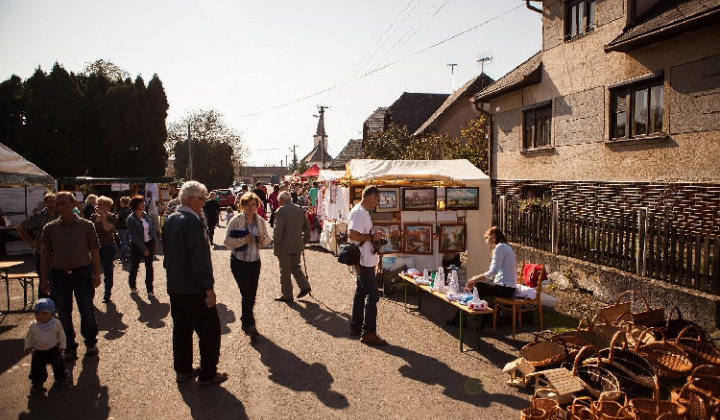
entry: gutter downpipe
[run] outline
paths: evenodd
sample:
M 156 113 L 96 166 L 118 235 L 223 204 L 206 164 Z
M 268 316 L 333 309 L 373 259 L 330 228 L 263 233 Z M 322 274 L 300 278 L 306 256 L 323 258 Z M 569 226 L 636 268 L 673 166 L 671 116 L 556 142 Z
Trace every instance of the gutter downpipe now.
M 527 9 L 534 11 L 538 13 L 543 14 L 543 13 L 542 9 L 540 9 L 530 4 L 531 1 L 540 1 L 538 0 L 526 0 L 526 5 Z

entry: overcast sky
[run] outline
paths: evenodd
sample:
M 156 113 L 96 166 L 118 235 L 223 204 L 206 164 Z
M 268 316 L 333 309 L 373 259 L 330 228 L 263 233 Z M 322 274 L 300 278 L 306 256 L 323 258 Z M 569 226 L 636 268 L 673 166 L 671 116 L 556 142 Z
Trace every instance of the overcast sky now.
M 363 121 L 378 107 L 389 106 L 404 92 L 425 93 L 451 93 L 453 84 L 450 63 L 455 63 L 454 80 L 455 89 L 480 73 L 479 58 L 490 56 L 494 59 L 486 64 L 485 72 L 496 80 L 541 49 L 541 16 L 525 8 L 525 0 L 277 0 L 273 1 L 219 0 L 190 1 L 186 0 L 102 1 L 60 0 L 0 0 L 0 77 L 3 81 L 15 74 L 26 80 L 39 65 L 48 73 L 57 61 L 68 71 L 79 72 L 90 62 L 103 58 L 148 81 L 156 72 L 162 81 L 170 104 L 168 121 L 178 120 L 190 110 L 215 109 L 223 114 L 228 125 L 240 132 L 251 153 L 247 161 L 250 165 L 278 165 L 293 153 L 289 151 L 295 144 L 300 158 L 312 149 L 318 105 L 328 106 L 325 116 L 329 152 L 334 158 L 351 138 L 361 138 Z

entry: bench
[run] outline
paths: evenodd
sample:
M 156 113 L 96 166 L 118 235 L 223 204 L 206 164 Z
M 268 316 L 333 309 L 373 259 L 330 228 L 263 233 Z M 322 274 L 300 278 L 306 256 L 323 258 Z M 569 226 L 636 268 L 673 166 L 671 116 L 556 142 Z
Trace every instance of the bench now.
M 463 315 L 472 317 L 478 320 L 478 344 L 476 349 L 470 349 L 466 351 L 479 351 L 481 340 L 480 328 L 482 320 L 480 315 L 491 315 L 495 311 L 490 307 L 486 310 L 471 310 L 466 306 L 454 301 L 448 300 L 444 293 L 439 293 L 431 288 L 431 286 L 416 284 L 412 277 L 401 274 L 399 276 L 403 281 L 405 285 L 404 296 L 404 301 L 405 309 L 409 311 L 407 303 L 407 286 L 410 285 L 414 286 L 419 290 L 417 311 L 421 311 L 422 307 L 422 297 L 423 293 L 429 294 L 453 306 L 459 310 L 459 334 L 458 338 L 460 343 L 460 352 L 465 354 L 463 338 Z
M 16 279 L 23 288 L 23 306 L 20 311 L 28 310 L 28 305 L 31 309 L 35 298 L 35 279 L 39 279 L 39 275 L 35 272 L 26 272 L 24 273 L 4 273 L 0 274 L 0 279 L 4 280 L 6 284 L 7 312 L 17 312 L 15 311 L 11 311 L 10 306 L 10 298 L 9 283 Z M 29 285 L 32 291 L 30 296 L 32 301 L 28 304 L 28 287 Z

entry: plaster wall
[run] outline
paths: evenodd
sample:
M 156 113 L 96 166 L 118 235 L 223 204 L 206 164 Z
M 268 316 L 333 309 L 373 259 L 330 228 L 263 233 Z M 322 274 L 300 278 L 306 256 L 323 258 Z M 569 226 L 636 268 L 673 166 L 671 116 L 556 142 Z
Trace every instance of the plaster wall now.
M 447 109 L 444 114 L 439 117 L 436 123 L 437 127 L 436 132 L 441 134 L 445 133 L 454 139 L 460 137 L 461 132 L 461 128 L 466 127 L 469 120 L 476 119 L 478 115 L 474 108 L 467 97 L 460 97 L 458 101 Z
M 609 0 L 598 3 L 598 22 L 604 22 L 596 30 L 570 41 L 554 44 L 550 41 L 557 25 L 562 35 L 562 21 L 554 10 L 563 6 L 561 1 L 547 3 L 544 10 L 553 12 L 544 21 L 544 46 L 541 83 L 490 100 L 489 109 L 493 115 L 491 155 L 494 179 L 531 179 L 622 181 L 720 181 L 720 74 L 716 71 L 720 63 L 720 25 L 715 25 L 663 42 L 628 52 L 605 52 L 603 47 L 623 32 L 624 1 Z M 663 129 L 668 135 L 659 138 L 621 142 L 609 142 L 610 97 L 609 88 L 614 85 L 652 74 L 662 72 L 664 83 L 664 107 Z M 550 150 L 522 151 L 522 107 L 547 101 L 552 103 L 553 113 Z

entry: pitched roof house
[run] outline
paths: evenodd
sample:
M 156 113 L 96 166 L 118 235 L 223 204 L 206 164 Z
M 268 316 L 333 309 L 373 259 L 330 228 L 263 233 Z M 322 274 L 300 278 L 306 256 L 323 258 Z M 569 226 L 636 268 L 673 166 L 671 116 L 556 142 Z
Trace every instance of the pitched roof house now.
M 491 113 L 490 171 L 496 200 L 499 196 L 524 198 L 538 196 L 552 199 L 580 214 L 603 217 L 647 207 L 650 212 L 673 214 L 672 222 L 676 227 L 707 234 L 720 234 L 720 54 L 720 0 L 534 0 L 527 7 L 542 13 L 542 50 L 475 95 L 474 102 Z

